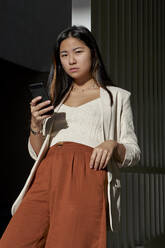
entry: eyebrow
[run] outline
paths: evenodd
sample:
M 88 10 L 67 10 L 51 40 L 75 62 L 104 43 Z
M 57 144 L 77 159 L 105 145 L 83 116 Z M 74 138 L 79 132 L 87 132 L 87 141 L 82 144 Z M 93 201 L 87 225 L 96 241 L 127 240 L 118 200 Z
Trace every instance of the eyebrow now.
M 78 49 L 83 49 L 85 47 L 77 47 L 72 50 L 74 51 Z M 64 50 L 59 53 L 63 53 L 68 52 Z

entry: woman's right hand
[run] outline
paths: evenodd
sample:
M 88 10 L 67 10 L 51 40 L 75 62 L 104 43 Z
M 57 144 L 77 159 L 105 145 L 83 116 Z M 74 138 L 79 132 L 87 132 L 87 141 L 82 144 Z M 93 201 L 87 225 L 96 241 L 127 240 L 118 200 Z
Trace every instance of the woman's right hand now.
M 45 101 L 41 103 L 38 102 L 43 98 L 40 96 L 37 97 L 33 98 L 30 104 L 31 106 L 31 125 L 32 129 L 36 131 L 40 131 L 42 128 L 43 120 L 51 116 L 46 113 L 54 108 L 51 104 L 51 106 L 47 106 L 52 102 L 49 100 Z

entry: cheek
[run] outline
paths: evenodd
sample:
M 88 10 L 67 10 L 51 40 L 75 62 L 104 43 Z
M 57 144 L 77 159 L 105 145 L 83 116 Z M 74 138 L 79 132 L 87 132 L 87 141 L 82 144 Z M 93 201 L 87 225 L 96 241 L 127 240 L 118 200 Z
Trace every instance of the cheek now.
M 61 60 L 61 64 L 64 70 L 67 71 L 67 63 L 66 62 Z
M 91 60 L 91 56 L 89 55 L 87 56 L 85 56 L 81 58 L 81 63 L 83 66 L 83 67 L 87 69 L 88 67 L 90 70 L 91 66 L 91 62 L 92 64 Z

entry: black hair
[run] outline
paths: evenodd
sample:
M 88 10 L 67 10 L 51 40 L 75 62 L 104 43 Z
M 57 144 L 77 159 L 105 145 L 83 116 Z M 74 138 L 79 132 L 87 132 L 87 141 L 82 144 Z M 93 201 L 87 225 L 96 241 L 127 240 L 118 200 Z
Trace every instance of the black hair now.
M 57 38 L 54 49 L 53 56 L 53 62 L 51 66 L 50 73 L 48 79 L 47 86 L 48 84 L 49 93 L 55 107 L 59 104 L 64 96 L 68 91 L 73 81 L 73 80 L 64 70 L 61 63 L 60 58 L 60 46 L 62 41 L 70 37 L 76 38 L 84 42 L 87 47 L 90 48 L 91 54 L 92 63 L 91 70 L 92 76 L 95 81 L 99 83 L 100 87 L 104 88 L 108 93 L 111 99 L 111 105 L 113 104 L 113 100 L 112 93 L 105 87 L 108 86 L 115 86 L 114 84 L 108 75 L 105 68 L 99 49 L 95 39 L 93 35 L 86 27 L 82 26 L 77 26 L 75 25 L 68 28 L 61 32 Z

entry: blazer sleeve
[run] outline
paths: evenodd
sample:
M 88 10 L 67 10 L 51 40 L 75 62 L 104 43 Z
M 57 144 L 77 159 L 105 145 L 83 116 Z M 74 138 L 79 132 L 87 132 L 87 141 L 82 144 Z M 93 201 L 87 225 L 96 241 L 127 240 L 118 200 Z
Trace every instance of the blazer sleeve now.
M 32 158 L 32 159 L 37 160 L 37 155 L 34 150 L 30 142 L 30 138 L 29 136 L 28 143 L 28 149 L 29 153 Z
M 123 100 L 121 115 L 120 120 L 120 134 L 119 143 L 123 144 L 125 146 L 126 150 L 124 161 L 120 164 L 119 162 L 118 165 L 120 168 L 123 167 L 132 166 L 138 163 L 140 159 L 140 153 L 141 155 L 140 149 L 138 143 L 137 137 L 135 133 L 133 119 L 133 115 L 131 105 L 130 96 L 131 98 L 131 93 L 129 92 L 128 91 Z

